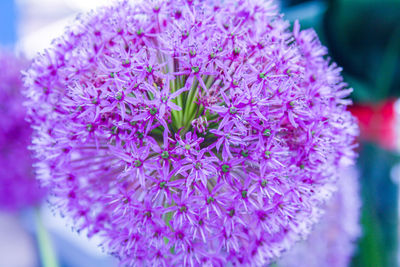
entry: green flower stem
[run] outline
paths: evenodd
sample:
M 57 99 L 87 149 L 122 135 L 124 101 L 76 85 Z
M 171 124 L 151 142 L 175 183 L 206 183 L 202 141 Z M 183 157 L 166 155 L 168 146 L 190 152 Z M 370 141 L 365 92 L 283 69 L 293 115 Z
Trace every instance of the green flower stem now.
M 182 124 L 182 126 L 187 126 L 188 117 L 189 115 L 189 111 L 191 108 L 193 104 L 193 98 L 197 95 L 199 83 L 198 83 L 197 79 L 195 80 L 194 80 L 190 91 L 188 96 L 186 102 L 183 119 Z
M 182 119 L 182 111 L 172 110 L 171 109 L 172 125 L 175 128 L 180 128 L 178 127 L 177 127 L 179 123 Z M 176 79 L 172 81 L 170 81 L 170 85 L 171 93 L 175 92 L 179 87 L 180 83 Z M 182 102 L 180 95 L 177 98 L 172 100 L 172 102 L 180 106 L 180 102 Z
M 198 111 L 198 117 L 202 116 L 204 110 L 204 106 L 202 105 L 201 104 L 198 108 L 197 113 Z
M 183 119 L 183 108 L 179 111 L 177 111 L 178 119 L 177 117 L 177 122 L 180 122 L 182 125 Z M 178 106 L 183 107 L 183 105 L 182 94 L 180 94 L 177 98 L 177 104 Z M 180 128 L 179 126 L 178 128 Z
M 186 104 L 184 120 L 185 129 L 187 130 L 191 127 L 190 123 L 196 116 L 200 116 L 205 108 L 201 105 L 200 107 L 197 103 L 195 103 L 198 98 L 199 89 L 199 83 L 196 83 L 196 90 L 192 89 L 188 98 L 187 104 Z M 214 82 L 215 81 L 213 77 L 208 75 L 203 79 L 206 86 L 206 88 L 210 88 L 211 86 Z M 203 95 L 205 92 L 204 90 Z
M 148 90 L 147 95 L 147 96 L 149 100 L 153 100 L 154 99 L 154 95 L 150 92 Z
M 180 111 L 175 110 L 171 110 L 172 122 L 172 127 L 176 129 L 175 130 L 179 129 L 179 124 L 182 122 L 183 118 L 182 110 Z M 181 77 L 177 77 L 177 78 L 171 81 L 170 82 L 170 89 L 171 93 L 175 92 L 182 87 L 182 84 Z M 175 99 L 171 101 L 176 104 L 181 107 L 182 107 L 182 94 L 181 94 Z M 179 68 L 178 62 L 175 58 L 173 62 L 173 67 L 172 71 L 174 72 L 178 70 Z
M 37 234 L 37 238 L 40 255 L 41 260 L 42 264 L 43 267 L 58 267 L 59 265 L 52 244 L 51 239 L 43 223 L 42 217 L 39 208 L 36 208 L 35 211 L 36 224 Z
M 194 95 L 197 94 L 198 90 L 198 84 L 197 80 L 195 81 L 194 81 L 191 89 L 187 98 L 186 106 L 185 107 L 185 111 L 189 108 L 191 107 Z
M 177 127 L 175 127 L 178 123 L 178 111 L 174 110 L 171 110 L 171 116 L 172 124 L 171 126 L 176 130 Z
M 206 87 L 209 89 L 213 84 L 215 80 L 214 77 L 213 77 L 209 75 L 208 77 L 207 75 L 207 78 L 205 82 Z
M 194 102 L 197 100 L 198 88 L 197 86 L 195 96 L 191 101 L 190 105 L 185 111 L 186 116 L 185 117 L 184 125 L 186 126 L 190 126 L 190 122 L 194 119 L 195 115 L 195 111 L 197 107 L 198 109 L 198 104 Z
M 190 128 L 191 124 L 191 122 L 195 117 L 196 116 L 196 112 L 198 108 L 199 105 L 195 103 L 193 103 L 190 108 L 188 112 L 188 114 L 185 122 L 185 126 L 189 128 Z M 197 97 L 196 98 L 197 100 Z
M 183 126 L 181 125 L 183 121 L 184 114 L 183 113 L 184 110 L 183 105 L 183 94 L 181 94 L 176 98 L 177 100 L 177 105 L 181 107 L 182 109 L 176 113 L 178 114 L 177 123 L 179 124 L 177 128 L 179 129 L 179 128 Z M 175 86 L 174 91 L 176 91 L 180 89 L 185 85 L 186 81 L 181 82 L 180 79 L 178 82 L 176 78 L 174 84 Z

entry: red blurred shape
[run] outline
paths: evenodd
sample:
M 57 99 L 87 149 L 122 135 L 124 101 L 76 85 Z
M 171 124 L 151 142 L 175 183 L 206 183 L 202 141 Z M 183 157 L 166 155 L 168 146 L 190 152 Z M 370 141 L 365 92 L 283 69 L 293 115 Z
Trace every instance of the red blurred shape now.
M 386 149 L 393 150 L 397 150 L 396 119 L 395 102 L 396 104 L 397 99 L 391 99 L 376 103 L 370 103 L 356 104 L 349 108 L 352 113 L 359 120 L 360 132 L 361 130 L 360 138 L 363 140 L 374 142 Z

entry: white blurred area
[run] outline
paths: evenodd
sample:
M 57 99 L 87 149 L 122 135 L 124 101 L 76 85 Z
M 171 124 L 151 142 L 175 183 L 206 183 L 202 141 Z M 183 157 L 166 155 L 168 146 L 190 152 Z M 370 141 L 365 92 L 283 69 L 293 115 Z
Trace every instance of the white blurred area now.
M 22 226 L 18 217 L 14 214 L 0 212 L 0 267 L 28 267 L 37 266 L 37 259 L 35 253 L 35 242 L 32 237 L 28 233 Z
M 43 218 L 43 223 L 46 228 L 50 233 L 54 233 L 61 239 L 66 242 L 73 244 L 74 246 L 85 254 L 93 258 L 99 258 L 108 257 L 108 255 L 102 252 L 99 246 L 101 243 L 101 238 L 97 236 L 94 236 L 90 238 L 87 237 L 87 231 L 83 231 L 78 233 L 71 228 L 72 221 L 62 217 L 57 213 L 52 212 L 46 203 L 41 207 L 41 215 Z
M 25 54 L 28 58 L 32 58 L 39 52 L 41 52 L 50 45 L 52 40 L 62 34 L 66 26 L 72 23 L 77 14 L 102 6 L 112 3 L 114 0 L 15 0 L 18 7 L 19 16 L 18 19 L 18 40 L 16 50 Z

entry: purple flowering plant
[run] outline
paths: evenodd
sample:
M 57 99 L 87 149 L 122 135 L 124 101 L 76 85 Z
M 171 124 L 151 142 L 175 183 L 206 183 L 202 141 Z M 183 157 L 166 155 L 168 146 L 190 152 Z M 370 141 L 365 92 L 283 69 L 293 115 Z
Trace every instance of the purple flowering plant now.
M 325 266 L 330 267 L 345 267 L 350 265 L 352 256 L 355 251 L 356 247 L 355 241 L 361 236 L 360 215 L 361 200 L 359 195 L 358 172 L 354 167 L 349 167 L 339 170 L 340 177 L 338 183 L 338 190 L 326 204 L 325 213 L 319 222 L 315 226 L 308 238 L 308 239 L 295 245 L 292 249 L 285 253 L 278 262 L 278 267 L 293 267 L 298 266 L 300 261 L 304 266 L 313 267 Z
M 34 175 L 34 170 L 32 167 L 33 159 L 28 148 L 31 138 L 32 130 L 28 122 L 25 121 L 26 111 L 23 106 L 24 97 L 22 93 L 23 87 L 21 71 L 27 66 L 27 62 L 22 58 L 18 58 L 10 52 L 0 48 L 0 66 L 2 70 L 0 73 L 0 177 L 0 210 L 11 212 L 16 212 L 25 207 L 37 204 L 43 196 L 43 192 L 39 188 Z
M 301 31 L 297 22 L 292 30 L 270 1 L 244 0 L 214 1 L 170 0 L 135 3 L 122 1 L 81 16 L 50 49 L 35 58 L 31 67 L 25 74 L 25 82 L 29 117 L 34 129 L 33 148 L 40 163 L 36 165 L 39 179 L 50 188 L 54 205 L 73 219 L 76 229 L 103 236 L 103 247 L 127 265 L 208 265 L 217 266 L 226 264 L 261 265 L 270 262 L 302 236 L 307 235 L 310 227 L 319 217 L 321 205 L 335 187 L 337 166 L 353 162 L 357 129 L 354 118 L 345 108 L 352 102 L 346 98 L 350 93 L 340 75 L 340 69 L 326 58 L 326 51 L 312 30 Z

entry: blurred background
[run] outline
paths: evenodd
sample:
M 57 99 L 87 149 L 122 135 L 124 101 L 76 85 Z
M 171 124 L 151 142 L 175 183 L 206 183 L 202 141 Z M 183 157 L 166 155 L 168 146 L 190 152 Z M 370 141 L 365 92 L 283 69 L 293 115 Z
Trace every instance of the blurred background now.
M 390 267 L 400 266 L 399 239 L 399 195 L 398 184 L 400 180 L 400 103 L 398 99 L 400 95 L 400 0 L 322 0 L 318 1 L 296 0 L 282 0 L 278 3 L 289 21 L 300 20 L 302 28 L 313 28 L 317 31 L 322 43 L 328 47 L 330 57 L 342 67 L 345 80 L 354 90 L 352 97 L 355 104 L 352 108 L 353 113 L 359 118 L 361 131 L 358 165 L 360 175 L 362 202 L 362 237 L 358 240 L 357 249 L 352 261 L 352 266 Z M 41 208 L 41 221 L 37 220 L 33 210 L 28 210 L 18 217 L 19 224 L 14 217 L 0 212 L 0 266 L 41 266 L 42 259 L 35 243 L 45 237 L 53 244 L 55 260 L 59 262 L 59 266 L 71 267 L 88 266 L 117 266 L 116 262 L 103 254 L 97 246 L 96 240 L 87 241 L 84 233 L 78 234 L 72 232 L 63 219 L 53 215 L 45 203 Z M 86 11 L 110 1 L 104 0 L 0 0 L 0 45 L 8 47 L 30 58 L 50 44 L 52 39 L 62 34 L 64 27 L 73 21 L 74 17 L 80 12 Z M 46 232 L 41 237 L 37 230 L 41 223 Z M 20 259 L 20 265 L 7 265 L 10 261 Z M 13 258 L 12 251 L 19 251 Z

